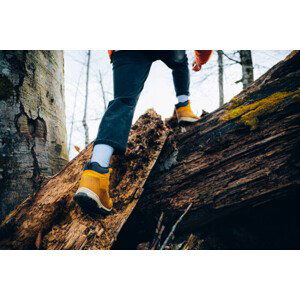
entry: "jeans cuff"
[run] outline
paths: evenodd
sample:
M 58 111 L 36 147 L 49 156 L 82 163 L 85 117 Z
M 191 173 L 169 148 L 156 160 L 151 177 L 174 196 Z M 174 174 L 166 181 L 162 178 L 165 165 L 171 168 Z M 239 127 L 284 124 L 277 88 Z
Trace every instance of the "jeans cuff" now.
M 189 91 L 176 91 L 176 97 L 183 95 L 185 95 L 190 96 L 190 95 Z

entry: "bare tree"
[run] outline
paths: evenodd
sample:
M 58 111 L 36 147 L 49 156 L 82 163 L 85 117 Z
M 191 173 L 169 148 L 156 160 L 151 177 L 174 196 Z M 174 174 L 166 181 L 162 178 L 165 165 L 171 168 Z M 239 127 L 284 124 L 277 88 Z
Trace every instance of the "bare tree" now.
M 252 59 L 252 55 L 251 50 L 239 50 L 240 59 L 240 63 L 242 67 L 242 77 L 241 81 L 243 85 L 243 89 L 247 88 L 254 80 L 253 64 Z
M 254 70 L 252 58 L 252 54 L 251 50 L 239 50 L 234 53 L 234 54 L 238 53 L 240 57 L 240 60 L 235 59 L 231 57 L 227 54 L 223 52 L 224 56 L 235 63 L 240 64 L 242 68 L 242 78 L 234 83 L 238 83 L 242 82 L 243 86 L 243 89 L 247 88 L 254 80 Z
M 83 67 L 82 67 L 78 80 L 75 94 L 75 98 L 73 107 L 73 111 L 72 113 L 70 129 L 69 138 L 68 153 L 70 157 L 71 144 L 73 132 L 74 126 L 75 113 L 76 109 L 77 99 L 79 88 L 81 78 L 83 69 Z
M 219 95 L 219 106 L 221 107 L 224 103 L 224 73 L 223 56 L 223 51 L 221 50 L 217 50 L 218 58 L 218 77 Z
M 90 64 L 91 54 L 91 50 L 89 50 L 87 54 L 87 65 L 86 82 L 86 93 L 85 100 L 84 113 L 82 123 L 84 128 L 85 136 L 85 145 L 86 147 L 89 143 L 89 132 L 87 122 L 87 110 L 88 102 L 89 84 L 89 78 Z

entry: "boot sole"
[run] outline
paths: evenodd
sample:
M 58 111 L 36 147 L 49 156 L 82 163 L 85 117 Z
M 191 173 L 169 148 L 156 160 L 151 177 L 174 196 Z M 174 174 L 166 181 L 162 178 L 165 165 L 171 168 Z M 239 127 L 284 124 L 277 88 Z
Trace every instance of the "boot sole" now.
M 100 215 L 105 216 L 107 216 L 111 212 L 99 207 L 97 202 L 92 198 L 87 195 L 86 193 L 82 192 L 78 192 L 74 197 L 74 201 L 78 203 L 78 204 L 81 208 L 83 212 L 93 217 L 96 217 Z
M 193 119 L 193 121 L 185 119 L 180 119 L 182 120 L 178 120 L 178 124 L 181 125 L 191 125 L 199 122 L 202 120 L 197 120 Z

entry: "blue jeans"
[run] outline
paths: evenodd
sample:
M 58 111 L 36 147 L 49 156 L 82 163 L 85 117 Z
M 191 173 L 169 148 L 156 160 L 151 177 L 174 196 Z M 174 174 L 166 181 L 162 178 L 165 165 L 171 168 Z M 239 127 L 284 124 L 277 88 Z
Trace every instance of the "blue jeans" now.
M 126 149 L 129 134 L 136 105 L 143 88 L 153 62 L 157 60 L 163 61 L 172 71 L 174 85 L 177 96 L 182 95 L 189 95 L 190 75 L 189 76 L 188 62 L 185 50 L 122 50 L 113 53 L 112 59 L 113 69 L 114 99 L 109 104 L 100 124 L 97 137 L 94 144 L 106 144 L 111 146 L 115 149 L 115 153 L 124 153 Z

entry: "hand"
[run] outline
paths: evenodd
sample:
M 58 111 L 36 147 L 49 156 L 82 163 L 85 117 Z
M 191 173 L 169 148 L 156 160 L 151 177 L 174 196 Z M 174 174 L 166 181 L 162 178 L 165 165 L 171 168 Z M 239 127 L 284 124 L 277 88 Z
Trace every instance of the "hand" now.
M 193 71 L 197 72 L 201 70 L 202 65 L 198 62 L 197 63 L 197 59 L 195 59 L 192 66 Z

